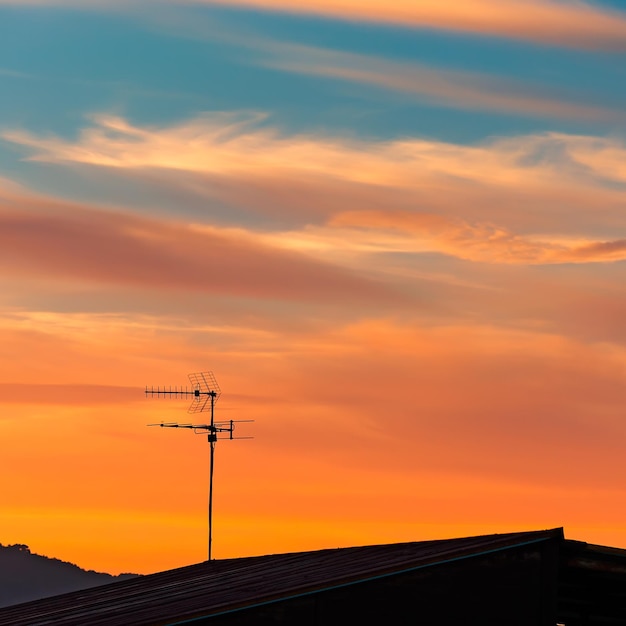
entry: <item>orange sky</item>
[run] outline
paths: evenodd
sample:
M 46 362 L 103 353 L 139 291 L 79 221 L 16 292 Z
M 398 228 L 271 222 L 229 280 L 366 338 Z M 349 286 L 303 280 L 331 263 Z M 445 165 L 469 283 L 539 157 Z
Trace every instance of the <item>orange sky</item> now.
M 487 1 L 464 3 L 300 2 L 234 2 L 236 10 L 216 1 L 164 1 L 153 15 L 141 1 L 79 9 L 76 2 L 31 2 L 28 10 L 0 0 L 0 17 L 42 38 L 33 51 L 21 49 L 17 34 L 5 48 L 11 54 L 0 68 L 0 89 L 11 96 L 11 106 L 0 105 L 0 313 L 0 543 L 27 543 L 33 551 L 100 571 L 146 573 L 203 561 L 207 550 L 208 444 L 190 432 L 146 427 L 150 422 L 188 422 L 187 401 L 145 399 L 145 385 L 186 385 L 188 373 L 212 369 L 222 389 L 216 418 L 253 420 L 236 431 L 255 439 L 217 444 L 213 552 L 219 558 L 352 545 L 433 539 L 564 526 L 566 537 L 626 548 L 626 470 L 623 463 L 626 393 L 626 263 L 624 93 L 619 80 L 626 16 L 610 3 Z
M 257 420 L 239 428 L 256 439 L 220 443 L 217 448 L 214 551 L 216 558 L 364 543 L 402 541 L 564 525 L 568 536 L 611 545 L 624 545 L 623 472 L 621 458 L 624 356 L 600 342 L 588 342 L 539 331 L 455 325 L 431 327 L 395 320 L 355 323 L 336 328 L 272 329 L 251 333 L 228 326 L 204 329 L 205 344 L 196 343 L 198 328 L 152 326 L 150 320 L 104 316 L 14 315 L 3 320 L 4 369 L 2 439 L 6 443 L 3 461 L 15 471 L 4 486 L 3 527 L 5 542 L 28 541 L 32 549 L 106 571 L 153 571 L 202 560 L 206 549 L 207 443 L 189 432 L 146 428 L 149 421 L 187 421 L 186 402 L 144 400 L 141 383 L 186 383 L 178 372 L 195 370 L 210 355 L 224 392 L 218 403 L 218 418 Z M 117 381 L 123 386 L 107 388 L 102 381 Z

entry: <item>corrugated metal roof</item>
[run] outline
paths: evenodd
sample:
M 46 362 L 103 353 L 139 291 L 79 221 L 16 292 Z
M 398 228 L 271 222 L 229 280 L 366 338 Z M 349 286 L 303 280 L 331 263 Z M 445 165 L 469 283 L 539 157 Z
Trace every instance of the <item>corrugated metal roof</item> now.
M 80 624 L 116 626 L 130 624 L 138 626 L 179 623 L 196 618 L 213 615 L 407 571 L 538 542 L 564 538 L 562 529 L 492 535 L 455 539 L 345 548 L 211 561 L 5 608 L 0 610 L 0 626 L 37 625 L 63 626 Z

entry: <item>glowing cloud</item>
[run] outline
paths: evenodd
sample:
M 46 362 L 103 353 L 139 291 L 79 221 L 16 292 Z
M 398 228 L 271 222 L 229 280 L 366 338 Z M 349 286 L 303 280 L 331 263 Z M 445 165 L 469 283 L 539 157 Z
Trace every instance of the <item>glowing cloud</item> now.
M 93 126 L 83 130 L 75 143 L 56 137 L 40 137 L 24 131 L 4 131 L 1 136 L 6 140 L 32 149 L 34 153 L 28 160 L 56 163 L 79 163 L 113 168 L 136 169 L 162 168 L 228 176 L 272 175 L 285 173 L 338 178 L 358 183 L 411 187 L 416 175 L 442 175 L 498 185 L 516 184 L 522 181 L 533 184 L 554 183 L 565 174 L 573 183 L 575 164 L 582 167 L 585 178 L 593 176 L 615 182 L 626 182 L 626 169 L 623 165 L 626 147 L 618 138 L 587 137 L 554 133 L 499 139 L 472 146 L 417 139 L 375 142 L 283 134 L 276 129 L 256 126 L 266 116 L 231 113 L 208 113 L 194 119 L 169 127 L 138 127 L 121 118 L 105 115 L 93 116 Z
M 340 228 L 336 239 L 349 242 L 348 246 L 360 247 L 364 250 L 419 252 L 440 252 L 473 261 L 500 263 L 533 264 L 604 262 L 626 259 L 626 240 L 604 241 L 543 241 L 517 235 L 506 229 L 489 223 L 471 225 L 460 219 L 453 220 L 430 214 L 391 211 L 387 212 L 348 212 L 336 215 L 329 224 Z M 392 237 L 394 232 L 406 233 L 404 236 Z
M 391 290 L 343 269 L 305 257 L 299 253 L 272 248 L 256 241 L 242 229 L 231 231 L 205 227 L 199 228 L 75 206 L 55 206 L 35 198 L 13 199 L 0 203 L 0 267 L 12 268 L 12 276 L 45 276 L 51 279 L 128 285 L 150 289 L 171 289 L 245 297 L 309 301 L 327 297 L 332 300 L 357 299 L 375 300 L 381 296 L 394 299 Z
M 178 0 L 178 3 L 193 3 L 249 7 L 255 9 L 319 15 L 354 21 L 368 21 L 420 28 L 429 28 L 472 33 L 483 35 L 525 40 L 569 47 L 625 50 L 626 46 L 626 17 L 622 12 L 592 5 L 586 2 L 543 0 L 463 0 L 459 2 L 441 2 L 437 0 L 396 0 L 390 3 L 379 0 L 303 0 L 299 2 L 288 0 Z
M 257 10 L 321 16 L 348 21 L 386 23 L 408 28 L 425 28 L 528 41 L 544 44 L 586 49 L 626 50 L 626 17 L 622 11 L 600 6 L 581 0 L 464 0 L 457 2 L 441 2 L 437 0 L 396 0 L 392 3 L 381 0 L 302 0 L 295 2 L 288 0 L 162 0 L 162 5 L 200 5 L 250 8 Z M 0 0 L 0 5 L 32 6 L 124 11 L 132 9 L 136 15 L 154 5 L 153 0 L 28 0 Z
M 109 173 L 120 169 L 141 177 L 157 169 L 201 176 L 197 184 L 209 195 L 262 212 L 267 210 L 265 195 L 273 200 L 272 210 L 291 214 L 291 220 L 300 220 L 305 230 L 254 235 L 269 245 L 314 253 L 334 250 L 441 252 L 474 261 L 534 264 L 620 260 L 625 256 L 617 228 L 624 228 L 620 185 L 626 184 L 626 147 L 619 139 L 551 134 L 502 139 L 471 146 L 414 139 L 384 142 L 316 138 L 300 135 L 285 136 L 274 129 L 256 127 L 259 116 L 252 119 L 233 114 L 209 114 L 170 128 L 139 128 L 120 118 L 97 116 L 75 143 L 54 137 L 42 138 L 23 132 L 5 132 L 4 138 L 34 150 L 30 159 L 60 164 L 73 163 L 95 166 Z M 208 229 L 203 233 L 213 251 L 221 251 L 227 235 L 229 251 L 236 236 L 241 252 L 257 245 L 237 231 L 229 235 Z M 132 241 L 143 250 L 151 240 L 165 237 L 161 225 L 149 235 Z M 201 233 L 183 232 L 186 250 L 192 250 Z M 5 217 L 7 229 L 22 231 L 14 218 Z M 601 200 L 605 206 L 600 223 L 593 208 Z M 171 272 L 165 266 L 156 273 L 166 278 Z M 104 233 L 113 222 L 106 219 Z M 131 227 L 142 232 L 143 223 Z M 346 205 L 362 208 L 346 210 Z M 588 234 L 592 223 L 594 236 Z

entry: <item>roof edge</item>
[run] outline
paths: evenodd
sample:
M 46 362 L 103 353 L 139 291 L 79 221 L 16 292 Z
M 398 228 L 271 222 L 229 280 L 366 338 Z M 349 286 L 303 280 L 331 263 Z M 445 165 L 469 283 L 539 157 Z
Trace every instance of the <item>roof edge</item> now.
M 530 531 L 518 533 L 507 533 L 493 536 L 507 537 L 519 534 L 521 539 L 525 535 L 536 535 L 532 538 L 527 538 L 521 541 L 446 558 L 364 577 L 353 580 L 341 582 L 313 589 L 302 590 L 278 597 L 274 597 L 256 601 L 238 607 L 212 612 L 170 623 L 170 626 L 182 626 L 186 624 L 191 624 L 210 617 L 217 617 L 293 599 L 373 581 L 418 570 L 504 551 L 553 540 L 564 541 L 564 535 L 563 526 L 541 531 Z M 376 545 L 409 545 L 422 542 L 401 542 L 394 544 L 373 544 Z M 335 549 L 325 549 L 309 552 L 322 552 L 328 550 L 341 550 L 345 548 L 337 548 Z M 481 537 L 490 535 L 477 535 L 476 538 Z M 356 546 L 365 548 L 373 546 Z

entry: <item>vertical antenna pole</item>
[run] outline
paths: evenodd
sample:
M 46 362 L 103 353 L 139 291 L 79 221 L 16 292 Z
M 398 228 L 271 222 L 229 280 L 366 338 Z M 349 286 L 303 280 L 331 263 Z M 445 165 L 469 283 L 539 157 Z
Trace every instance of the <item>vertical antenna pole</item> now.
M 212 525 L 214 464 L 215 448 L 219 433 L 229 433 L 229 438 L 233 440 L 233 433 L 235 421 L 215 423 L 214 416 L 215 403 L 222 393 L 211 371 L 189 374 L 189 379 L 193 385 L 190 391 L 187 387 L 152 387 L 145 389 L 146 395 L 176 397 L 193 396 L 193 401 L 188 410 L 189 413 L 200 413 L 205 411 L 210 398 L 210 423 L 194 424 L 162 423 L 158 424 L 149 424 L 149 426 L 155 426 L 192 429 L 196 434 L 207 433 L 210 446 L 208 502 L 208 561 L 212 561 Z M 244 421 L 255 421 L 253 420 L 240 420 Z
M 212 535 L 212 516 L 213 494 L 213 484 L 214 462 L 215 445 L 217 438 L 217 436 L 214 424 L 214 407 L 216 395 L 215 391 L 210 391 L 211 407 L 211 415 L 210 428 L 208 436 L 208 440 L 210 445 L 210 458 L 209 481 L 208 521 L 208 561 L 211 561 Z

